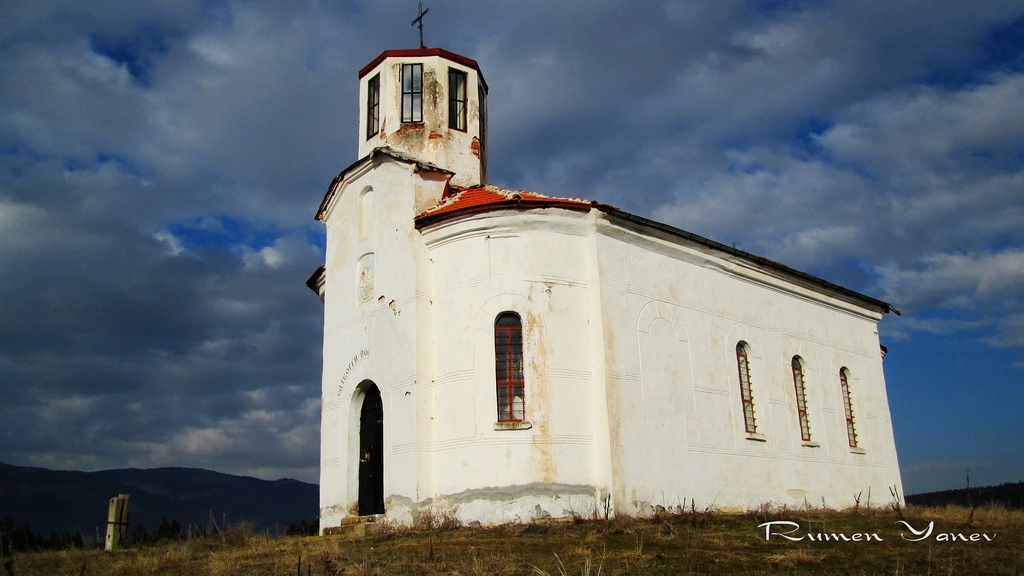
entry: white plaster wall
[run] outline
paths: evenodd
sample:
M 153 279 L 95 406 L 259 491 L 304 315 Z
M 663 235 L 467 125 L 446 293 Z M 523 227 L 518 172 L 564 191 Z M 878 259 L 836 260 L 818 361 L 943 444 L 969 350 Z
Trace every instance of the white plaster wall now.
M 371 380 L 380 389 L 384 411 L 385 500 L 417 500 L 419 480 L 417 450 L 407 449 L 418 441 L 418 428 L 424 413 L 423 376 L 418 349 L 424 346 L 417 340 L 425 303 L 418 288 L 422 243 L 413 223 L 417 203 L 437 203 L 444 189 L 444 178 L 430 173 L 415 173 L 411 165 L 386 159 L 381 163 L 372 163 L 343 182 L 324 218 L 327 228 L 321 470 L 321 528 L 339 525 L 343 517 L 356 513 L 358 500 L 358 429 L 363 390 L 360 384 Z M 358 303 L 356 262 L 368 252 L 374 255 L 373 291 L 369 302 Z M 371 188 L 372 205 L 369 210 L 360 210 L 360 197 Z
M 424 233 L 432 267 L 433 289 L 431 293 L 435 354 L 433 442 L 428 451 L 434 463 L 434 499 L 448 506 L 456 506 L 465 520 L 487 523 L 528 520 L 536 517 L 592 513 L 599 488 L 595 470 L 593 369 L 595 361 L 589 339 L 591 271 L 588 266 L 587 214 L 560 210 L 494 212 L 433 227 Z M 494 364 L 494 323 L 498 314 L 508 311 L 519 313 L 524 329 L 526 419 L 532 426 L 527 430 L 497 430 Z
M 605 495 L 616 513 L 641 514 L 694 499 L 699 507 L 750 508 L 764 502 L 852 505 L 854 494 L 871 489 L 874 505 L 886 503 L 889 485 L 901 488 L 877 337 L 878 314 L 778 278 L 748 263 L 675 238 L 642 233 L 595 210 L 586 213 L 559 209 L 494 211 L 449 220 L 415 231 L 412 216 L 440 198 L 444 177 L 389 159 L 351 176 L 327 213 L 328 236 L 322 426 L 321 526 L 330 527 L 356 512 L 359 382 L 371 379 L 381 389 L 385 414 L 385 498 L 388 518 L 409 524 L 426 508 L 454 511 L 464 522 L 498 523 L 552 516 L 603 514 Z M 515 311 L 523 319 L 527 429 L 496 429 L 493 326 L 495 319 L 503 311 Z M 758 435 L 752 439 L 744 432 L 735 353 L 739 340 L 747 341 Z M 799 435 L 790 361 L 795 353 L 804 358 L 813 447 L 803 445 Z M 847 366 L 861 450 L 848 447 L 838 373 Z M 375 256 L 374 300 L 357 306 L 355 262 L 369 251 Z M 372 186 L 372 223 L 360 223 L 359 195 Z
M 889 500 L 888 486 L 901 487 L 877 336 L 877 314 L 777 279 L 742 261 L 678 239 L 637 233 L 602 216 L 597 222 L 596 247 L 600 266 L 615 504 L 617 513 L 644 514 L 656 505 L 673 506 L 695 497 L 698 507 L 750 508 L 763 502 L 828 504 L 837 507 L 853 506 L 855 493 L 871 489 L 875 505 Z M 744 429 L 735 350 L 740 339 L 749 343 L 752 387 L 759 438 L 749 439 Z M 806 363 L 806 390 L 812 438 L 818 447 L 804 446 L 800 436 L 790 361 L 798 353 Z M 848 448 L 838 371 L 842 365 L 851 371 L 850 387 L 862 451 Z

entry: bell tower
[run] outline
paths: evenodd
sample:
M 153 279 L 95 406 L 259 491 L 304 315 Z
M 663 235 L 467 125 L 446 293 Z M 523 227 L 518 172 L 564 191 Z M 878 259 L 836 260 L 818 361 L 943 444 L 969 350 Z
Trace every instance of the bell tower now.
M 360 92 L 359 157 L 364 157 L 378 147 L 385 146 L 408 154 L 455 173 L 450 182 L 461 187 L 486 184 L 487 160 L 487 86 L 477 63 L 473 60 L 439 48 L 416 49 L 384 51 L 359 72 Z

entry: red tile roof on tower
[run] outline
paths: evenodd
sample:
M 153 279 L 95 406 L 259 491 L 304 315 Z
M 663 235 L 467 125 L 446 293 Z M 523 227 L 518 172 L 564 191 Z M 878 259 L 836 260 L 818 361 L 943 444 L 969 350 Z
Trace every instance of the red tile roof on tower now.
M 591 201 L 579 199 L 550 197 L 534 192 L 522 190 L 510 190 L 492 185 L 468 187 L 449 186 L 439 204 L 423 212 L 414 219 L 417 228 L 436 222 L 457 216 L 499 209 L 514 209 L 559 208 L 583 211 L 588 211 L 595 207 L 610 210 L 614 208 Z
M 467 67 L 476 70 L 483 85 L 485 90 L 489 89 L 478 64 L 475 60 L 466 57 L 440 48 L 422 48 L 418 49 L 386 50 L 365 66 L 359 71 L 358 75 L 360 79 L 362 78 L 379 65 L 384 59 L 392 57 L 399 58 L 405 58 L 439 56 Z
M 362 78 L 385 59 L 389 57 L 419 57 L 440 56 L 474 69 L 479 71 L 479 64 L 474 60 L 441 48 L 420 48 L 418 49 L 409 49 L 385 50 L 373 60 L 361 69 L 358 74 L 359 78 Z

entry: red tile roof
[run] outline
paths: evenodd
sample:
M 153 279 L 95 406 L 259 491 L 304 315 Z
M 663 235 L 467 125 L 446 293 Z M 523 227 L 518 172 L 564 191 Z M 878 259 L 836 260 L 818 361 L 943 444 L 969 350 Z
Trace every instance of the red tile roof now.
M 467 67 L 476 70 L 480 78 L 484 85 L 485 91 L 487 88 L 487 83 L 483 80 L 483 76 L 476 61 L 461 55 L 439 48 L 420 48 L 421 49 L 386 50 L 365 66 L 359 71 L 358 75 L 360 79 L 371 71 L 385 59 L 390 57 L 405 58 L 439 56 Z
M 465 188 L 454 186 L 448 186 L 440 203 L 417 216 L 415 222 L 417 228 L 456 216 L 501 209 L 560 208 L 583 211 L 588 211 L 594 207 L 611 208 L 599 204 L 595 201 L 577 199 L 550 197 L 534 192 L 519 190 L 508 190 L 494 185 L 485 185 Z
M 889 304 L 793 269 L 779 263 L 671 226 L 628 213 L 606 204 L 578 199 L 550 197 L 530 191 L 510 190 L 491 185 L 477 186 L 466 188 L 448 185 L 440 203 L 415 217 L 415 225 L 417 229 L 430 224 L 463 215 L 503 209 L 559 208 L 583 211 L 597 209 L 615 218 L 631 222 L 648 231 L 658 230 L 733 256 L 739 257 L 782 273 L 790 278 L 807 283 L 814 289 L 826 289 L 837 293 L 843 298 L 874 308 L 883 313 L 892 311 L 899 316 L 900 312 Z

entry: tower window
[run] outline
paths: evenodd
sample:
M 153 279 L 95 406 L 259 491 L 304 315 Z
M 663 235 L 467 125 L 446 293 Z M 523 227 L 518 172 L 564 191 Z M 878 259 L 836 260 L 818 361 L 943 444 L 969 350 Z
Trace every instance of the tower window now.
M 756 433 L 756 425 L 755 421 L 749 370 L 748 349 L 746 343 L 741 341 L 737 345 L 736 349 L 742 405 L 744 416 L 745 431 L 748 433 Z
M 479 112 L 478 116 L 481 168 L 481 179 L 486 182 L 487 170 L 487 111 L 486 92 L 482 82 L 478 82 L 478 108 Z
M 854 416 L 850 397 L 848 381 L 849 379 L 849 373 L 848 368 L 844 367 L 840 369 L 840 381 L 845 413 L 849 444 L 850 448 L 857 448 L 858 444 L 854 421 Z
M 422 122 L 422 64 L 402 64 L 402 123 Z
M 366 138 L 369 139 L 376 135 L 379 131 L 380 113 L 380 75 L 377 74 L 367 82 L 367 129 Z
M 798 416 L 801 433 L 801 437 L 804 442 L 810 442 L 811 438 L 805 390 L 805 378 L 802 361 L 799 356 L 794 356 L 792 360 L 792 368 L 796 397 Z
M 467 73 L 449 68 L 449 127 L 456 130 L 467 131 Z
M 495 323 L 495 342 L 497 409 L 499 422 L 521 422 L 525 420 L 524 401 L 522 327 L 520 317 L 513 313 L 501 313 Z

